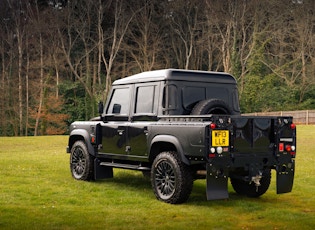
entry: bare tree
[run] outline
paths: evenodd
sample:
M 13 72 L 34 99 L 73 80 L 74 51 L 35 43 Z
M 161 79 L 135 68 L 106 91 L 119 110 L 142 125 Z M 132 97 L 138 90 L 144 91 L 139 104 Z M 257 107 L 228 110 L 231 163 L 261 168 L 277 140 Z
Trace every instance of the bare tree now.
M 81 75 L 82 71 L 82 66 L 81 62 L 85 59 L 86 53 L 80 51 L 82 50 L 77 50 L 77 47 L 80 46 L 80 42 L 82 42 L 80 39 L 80 35 L 85 32 L 83 27 L 81 26 L 83 22 L 78 20 L 73 14 L 75 13 L 75 10 L 70 8 L 67 11 L 66 18 L 64 18 L 66 24 L 60 24 L 58 29 L 57 29 L 60 41 L 60 45 L 68 65 L 73 75 L 81 82 L 89 96 L 92 97 L 92 92 L 90 86 L 86 83 L 86 79 Z
M 130 23 L 134 16 L 136 12 L 130 14 L 124 6 L 124 1 L 118 0 L 113 2 L 113 4 L 107 6 L 113 10 L 113 20 L 114 20 L 112 28 L 108 30 L 103 29 L 99 31 L 102 32 L 101 38 L 102 41 L 106 41 L 107 46 L 104 46 L 104 49 L 102 53 L 102 59 L 105 66 L 106 72 L 106 78 L 105 95 L 107 95 L 111 86 L 112 80 L 112 71 L 113 65 L 119 51 L 120 51 L 123 40 Z
M 202 1 L 169 1 L 169 14 L 167 15 L 169 19 L 170 27 L 171 41 L 174 52 L 176 56 L 177 62 L 179 67 L 187 69 L 192 67 L 192 62 L 193 52 L 196 47 L 196 43 L 200 33 L 201 29 L 199 18 L 200 11 L 202 10 Z
M 148 71 L 154 69 L 158 68 L 162 65 L 157 59 L 161 53 L 162 39 L 162 22 L 161 17 L 155 9 L 159 6 L 153 1 L 146 1 L 144 5 L 143 3 L 137 2 L 130 7 L 135 16 L 129 27 L 124 44 L 125 55 L 131 56 L 131 61 L 127 63 L 124 60 L 124 65 L 128 65 L 128 69 L 134 69 L 138 72 Z
M 13 1 L 7 0 L 8 5 L 11 10 L 11 18 L 13 23 L 13 27 L 14 35 L 15 36 L 17 41 L 18 63 L 18 69 L 17 73 L 18 77 L 18 103 L 19 131 L 19 135 L 23 135 L 23 82 L 22 78 L 23 72 L 22 74 L 23 58 L 23 53 L 24 45 L 23 47 L 25 36 L 25 24 L 24 22 L 26 18 L 25 11 L 24 12 L 25 5 L 20 1 Z
M 275 1 L 272 6 L 274 14 L 274 22 L 268 33 L 273 33 L 272 40 L 268 43 L 272 44 L 267 51 L 268 56 L 272 57 L 272 61 L 265 61 L 264 63 L 276 77 L 279 77 L 290 89 L 299 91 L 299 104 L 303 101 L 305 93 L 312 89 L 312 87 L 315 83 L 314 70 L 315 51 L 314 32 L 315 15 L 313 10 L 315 6 L 315 2 L 311 1 L 295 2 L 293 1 L 289 4 L 283 1 L 279 2 Z

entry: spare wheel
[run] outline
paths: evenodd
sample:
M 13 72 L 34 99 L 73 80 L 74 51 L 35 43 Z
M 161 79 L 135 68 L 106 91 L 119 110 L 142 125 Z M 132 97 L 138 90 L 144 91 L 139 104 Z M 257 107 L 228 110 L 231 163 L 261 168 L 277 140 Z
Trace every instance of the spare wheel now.
M 203 100 L 197 103 L 194 107 L 191 113 L 191 115 L 200 115 L 211 114 L 215 114 L 232 115 L 233 113 L 231 109 L 229 107 L 226 102 L 220 99 L 206 99 L 208 100 Z

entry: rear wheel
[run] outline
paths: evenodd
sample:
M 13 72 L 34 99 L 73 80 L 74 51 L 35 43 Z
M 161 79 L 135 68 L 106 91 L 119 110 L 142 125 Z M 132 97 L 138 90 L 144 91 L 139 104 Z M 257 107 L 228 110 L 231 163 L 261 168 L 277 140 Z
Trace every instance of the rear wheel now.
M 179 158 L 176 152 L 161 152 L 155 159 L 151 171 L 151 182 L 154 193 L 157 198 L 158 199 L 167 203 L 177 204 L 185 202 L 188 199 L 193 187 L 193 181 L 192 174 L 189 167 L 182 162 Z
M 257 187 L 255 183 L 242 180 L 242 179 L 230 177 L 232 186 L 235 191 L 236 192 L 241 195 L 245 195 L 249 197 L 258 197 L 264 194 L 268 189 L 270 184 L 271 178 L 271 171 L 270 169 L 266 169 L 263 173 L 260 182 L 260 186 Z
M 84 142 L 82 141 L 76 141 L 73 145 L 71 149 L 70 162 L 70 170 L 73 177 L 74 178 L 78 180 L 92 180 L 94 177 L 94 167 L 93 163 L 94 157 L 90 155 Z

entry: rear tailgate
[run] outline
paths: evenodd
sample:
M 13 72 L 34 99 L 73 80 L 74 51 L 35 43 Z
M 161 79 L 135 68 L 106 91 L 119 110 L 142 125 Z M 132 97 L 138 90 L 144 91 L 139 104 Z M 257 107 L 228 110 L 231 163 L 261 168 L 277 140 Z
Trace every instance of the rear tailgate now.
M 207 187 L 212 188 L 217 192 L 209 191 L 209 199 L 215 199 L 226 198 L 228 192 L 223 192 L 226 188 L 227 178 L 233 171 L 240 170 L 248 172 L 250 178 L 260 174 L 265 168 L 276 169 L 277 173 L 277 193 L 291 192 L 292 188 L 294 175 L 296 147 L 296 129 L 293 123 L 292 117 L 262 117 L 240 116 L 227 116 L 213 115 L 211 121 L 209 135 L 209 147 L 207 169 Z

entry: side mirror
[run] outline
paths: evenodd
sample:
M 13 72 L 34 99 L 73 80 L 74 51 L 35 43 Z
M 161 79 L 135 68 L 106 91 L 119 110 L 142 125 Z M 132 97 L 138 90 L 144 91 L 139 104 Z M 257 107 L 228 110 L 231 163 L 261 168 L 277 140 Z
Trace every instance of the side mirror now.
M 98 104 L 98 112 L 100 115 L 103 114 L 104 109 L 104 105 L 103 102 L 100 101 Z

